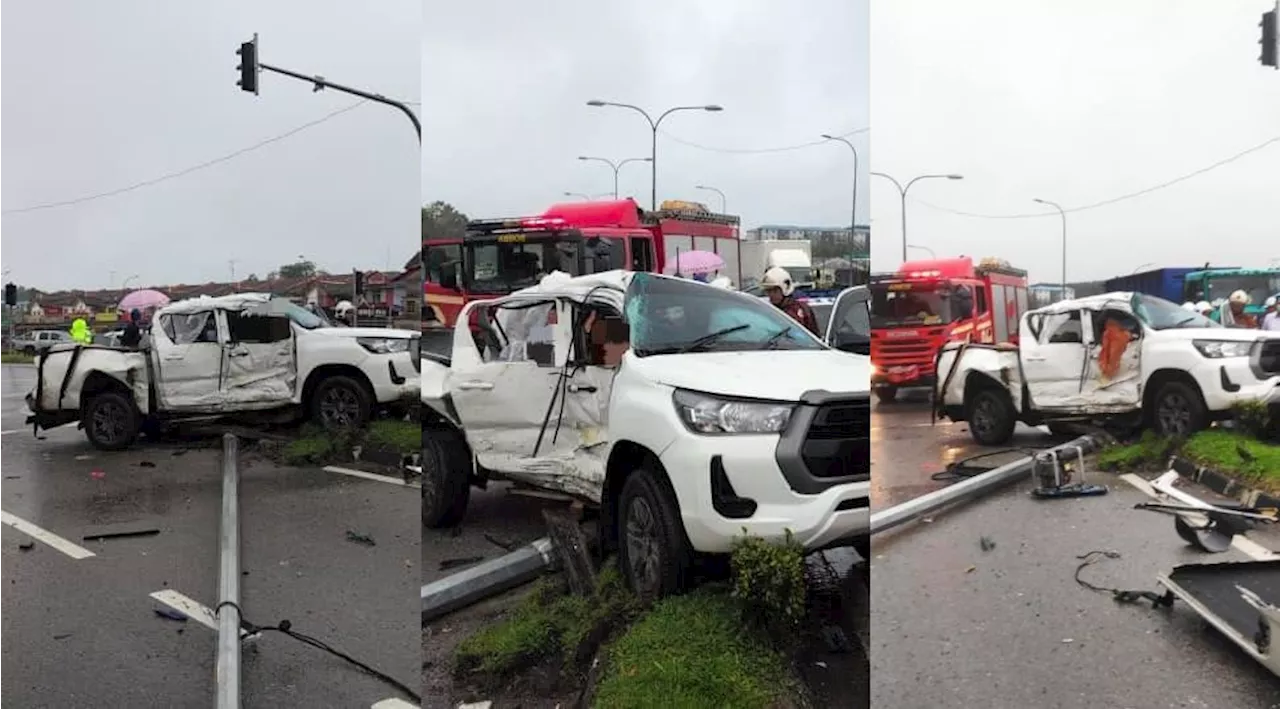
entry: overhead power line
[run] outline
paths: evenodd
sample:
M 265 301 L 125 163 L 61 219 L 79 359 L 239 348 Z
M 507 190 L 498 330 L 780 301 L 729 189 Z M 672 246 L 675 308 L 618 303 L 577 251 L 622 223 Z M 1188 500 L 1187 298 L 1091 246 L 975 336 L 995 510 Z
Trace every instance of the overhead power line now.
M 1188 180 L 1228 164 L 1280 142 L 1280 136 L 1275 136 L 1240 152 L 1206 166 L 1171 179 L 1139 190 L 1088 204 L 1063 208 L 1063 212 L 1070 213 L 1090 210 L 1143 196 Z M 1056 217 L 1060 214 L 1056 211 L 1007 214 L 986 214 L 963 211 L 937 205 L 911 197 L 913 201 L 933 209 L 972 218 L 1009 220 L 1050 217 Z
M 70 199 L 39 204 L 26 207 L 0 211 L 4 215 L 30 212 L 70 206 L 118 195 L 154 185 L 215 166 L 285 139 L 360 107 L 368 101 L 362 100 L 329 113 L 317 119 L 300 125 L 286 132 L 276 135 L 222 156 L 182 169 L 112 190 Z
M 664 136 L 680 144 L 705 151 L 735 154 L 758 154 L 783 152 L 803 149 L 828 143 L 827 139 L 820 139 L 800 144 L 778 147 L 753 149 L 749 148 L 728 148 L 703 145 L 682 139 L 665 131 L 659 130 Z M 848 137 L 869 131 L 869 127 L 864 127 L 840 135 L 835 137 Z

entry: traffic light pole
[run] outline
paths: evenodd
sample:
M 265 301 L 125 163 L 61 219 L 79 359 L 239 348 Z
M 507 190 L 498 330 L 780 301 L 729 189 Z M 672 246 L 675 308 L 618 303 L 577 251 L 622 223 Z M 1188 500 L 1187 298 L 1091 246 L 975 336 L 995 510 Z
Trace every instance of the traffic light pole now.
M 310 76 L 280 67 L 264 63 L 258 62 L 257 66 L 261 69 L 304 81 L 312 84 L 315 91 L 330 89 L 349 94 L 399 109 L 412 123 L 420 143 L 421 141 L 421 125 L 419 119 L 406 104 L 384 96 L 328 81 L 320 76 Z

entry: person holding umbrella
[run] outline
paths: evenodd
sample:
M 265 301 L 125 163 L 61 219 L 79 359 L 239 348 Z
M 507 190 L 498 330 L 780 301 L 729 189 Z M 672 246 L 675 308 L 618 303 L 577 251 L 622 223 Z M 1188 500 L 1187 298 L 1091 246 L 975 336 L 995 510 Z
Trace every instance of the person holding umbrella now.
M 139 309 L 135 308 L 130 311 L 129 320 L 121 336 L 120 342 L 123 347 L 130 348 L 138 348 L 142 340 L 142 335 L 140 324 L 142 315 Z

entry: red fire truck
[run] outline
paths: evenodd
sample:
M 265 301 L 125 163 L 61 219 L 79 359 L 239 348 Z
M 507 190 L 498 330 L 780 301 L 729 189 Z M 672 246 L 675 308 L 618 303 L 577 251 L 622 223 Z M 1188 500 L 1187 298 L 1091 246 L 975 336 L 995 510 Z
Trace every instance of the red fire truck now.
M 872 386 L 881 401 L 894 401 L 900 388 L 931 385 L 934 379 L 936 355 L 945 342 L 966 340 L 985 343 L 1016 342 L 1019 319 L 1028 308 L 1027 272 L 1000 260 L 986 258 L 976 265 L 970 257 L 907 261 L 894 273 L 873 276 L 871 280 L 871 327 Z
M 741 283 L 738 217 L 713 213 L 698 203 L 667 201 L 656 212 L 646 212 L 630 199 L 618 200 L 556 204 L 537 217 L 469 222 L 464 238 L 440 240 L 427 237 L 423 249 L 425 320 L 450 327 L 466 301 L 502 295 L 537 284 L 539 276 L 557 270 L 576 275 L 619 269 L 659 272 L 680 253 L 698 249 L 719 254 L 726 263 L 724 274 L 736 283 Z

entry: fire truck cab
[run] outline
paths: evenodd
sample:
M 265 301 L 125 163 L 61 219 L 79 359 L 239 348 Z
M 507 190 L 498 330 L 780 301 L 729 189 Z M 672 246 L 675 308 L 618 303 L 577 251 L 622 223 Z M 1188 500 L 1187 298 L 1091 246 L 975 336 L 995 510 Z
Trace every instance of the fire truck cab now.
M 907 261 L 895 273 L 871 276 L 871 329 L 872 386 L 881 402 L 894 401 L 900 388 L 931 386 L 936 377 L 936 358 L 944 343 L 965 340 L 986 343 L 1016 343 L 1019 319 L 1028 308 L 1027 272 L 998 259 L 985 259 L 975 265 L 971 257 Z

